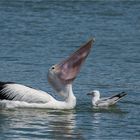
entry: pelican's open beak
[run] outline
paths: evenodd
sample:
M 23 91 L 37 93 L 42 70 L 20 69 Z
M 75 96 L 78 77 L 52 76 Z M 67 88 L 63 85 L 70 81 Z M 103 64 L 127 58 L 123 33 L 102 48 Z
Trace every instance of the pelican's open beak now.
M 94 40 L 95 39 L 92 39 L 90 40 L 85 44 L 81 47 L 69 57 L 65 60 L 60 63 L 55 65 L 55 72 L 57 76 L 61 81 L 64 84 L 68 84 L 72 82 L 76 77 L 80 70 L 80 68 L 84 61 L 88 55 L 92 46 L 92 44 Z

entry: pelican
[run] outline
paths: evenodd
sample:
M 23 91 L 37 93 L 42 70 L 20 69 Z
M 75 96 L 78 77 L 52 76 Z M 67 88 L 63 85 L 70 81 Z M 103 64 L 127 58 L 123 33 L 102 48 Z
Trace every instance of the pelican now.
M 124 92 L 120 93 L 113 96 L 104 98 L 100 98 L 100 93 L 98 90 L 94 90 L 92 91 L 86 95 L 91 95 L 92 97 L 92 105 L 96 107 L 106 107 L 112 105 L 113 105 L 119 101 L 120 99 L 126 95 L 128 95 Z
M 72 88 L 72 83 L 76 77 L 80 70 L 81 66 L 88 55 L 91 49 L 94 39 L 91 39 L 85 44 L 81 47 L 75 52 L 66 59 L 63 61 L 57 64 L 52 66 L 48 71 L 47 77 L 50 84 L 57 93 L 63 97 L 64 97 L 64 100 L 62 101 L 56 99 L 47 93 L 47 92 L 39 90 L 23 85 L 12 82 L 0 82 L 0 102 L 6 103 L 8 104 L 12 104 L 12 100 L 16 105 L 17 107 L 21 107 L 23 102 L 24 106 L 34 107 L 56 109 L 71 109 L 75 107 L 76 105 L 76 98 L 74 95 Z

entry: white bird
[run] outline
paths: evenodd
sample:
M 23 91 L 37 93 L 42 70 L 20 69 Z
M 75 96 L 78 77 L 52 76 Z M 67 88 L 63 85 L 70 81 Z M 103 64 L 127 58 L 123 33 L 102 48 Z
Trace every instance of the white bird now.
M 91 49 L 93 41 L 95 41 L 92 39 L 86 43 L 70 56 L 66 59 L 58 64 L 55 65 L 50 68 L 48 72 L 48 80 L 49 82 L 56 91 L 58 93 L 66 99 L 63 101 L 56 100 L 56 99 L 47 93 L 43 91 L 34 89 L 30 87 L 19 84 L 18 84 L 11 82 L 0 82 L 0 101 L 2 104 L 2 102 L 8 105 L 15 104 L 12 106 L 19 107 L 37 107 L 42 108 L 61 109 L 71 109 L 75 107 L 76 105 L 76 98 L 74 95 L 72 88 L 72 83 L 73 81 L 76 77 L 80 70 L 80 68 L 84 61 L 88 55 Z
M 113 105 L 117 102 L 123 97 L 126 95 L 128 95 L 124 92 L 120 93 L 110 97 L 100 98 L 100 92 L 98 90 L 94 90 L 92 91 L 86 95 L 91 95 L 92 97 L 92 105 L 98 107 L 106 107 L 112 105 Z

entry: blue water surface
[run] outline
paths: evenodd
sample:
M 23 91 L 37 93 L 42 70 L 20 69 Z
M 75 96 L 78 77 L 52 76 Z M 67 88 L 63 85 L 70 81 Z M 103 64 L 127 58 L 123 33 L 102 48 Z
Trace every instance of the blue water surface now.
M 77 101 L 77 105 L 75 109 L 71 110 L 57 110 L 17 108 L 13 109 L 0 109 L 0 139 L 3 140 L 45 139 L 50 140 L 75 139 L 86 140 L 103 140 L 107 139 L 118 140 L 125 140 L 140 139 L 140 1 L 136 0 L 73 0 L 69 1 L 63 0 L 59 1 L 55 0 L 0 0 L 0 81 L 12 81 L 26 85 L 49 92 L 54 96 L 54 91 L 49 84 L 47 80 L 47 72 L 51 65 L 58 63 L 73 52 L 90 38 L 94 36 L 96 40 L 94 46 L 81 71 L 77 78 L 73 84 L 73 88 Z M 91 105 L 91 99 L 85 94 L 94 89 L 101 90 L 102 96 L 109 96 L 113 94 L 125 91 L 128 95 L 115 106 L 105 109 L 94 109 Z

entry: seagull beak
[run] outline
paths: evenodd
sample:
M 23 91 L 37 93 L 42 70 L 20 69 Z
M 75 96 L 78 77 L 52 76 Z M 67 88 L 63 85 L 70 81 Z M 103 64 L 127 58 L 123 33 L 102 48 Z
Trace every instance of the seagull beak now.
M 93 93 L 87 93 L 88 97 L 90 95 L 93 95 Z
M 91 49 L 93 41 L 95 40 L 93 39 L 90 40 L 85 44 L 81 47 L 75 52 L 66 59 L 60 63 L 55 65 L 55 72 L 57 76 L 60 80 L 62 83 L 67 84 L 71 83 L 76 77 L 78 74 L 80 70 L 81 66 L 87 57 Z

